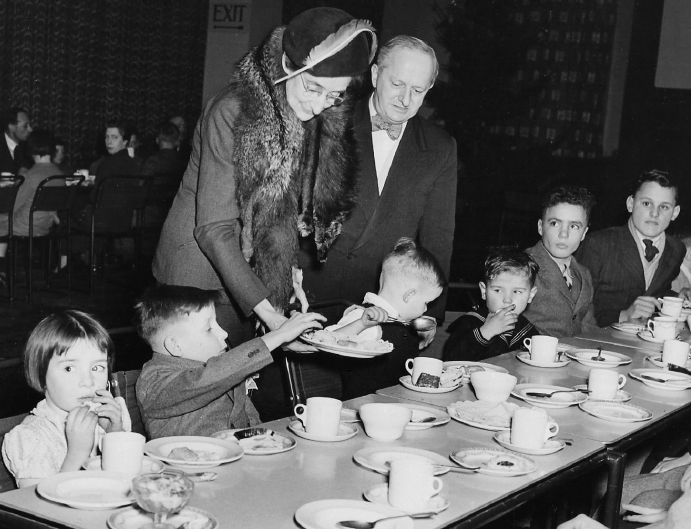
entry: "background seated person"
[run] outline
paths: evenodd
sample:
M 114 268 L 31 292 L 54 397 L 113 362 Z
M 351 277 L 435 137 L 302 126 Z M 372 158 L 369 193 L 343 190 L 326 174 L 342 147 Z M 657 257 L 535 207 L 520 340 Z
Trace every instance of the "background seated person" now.
M 539 267 L 532 257 L 526 253 L 512 249 L 497 249 L 487 257 L 484 267 L 484 282 L 479 283 L 482 299 L 486 301 L 486 306 L 474 311 L 468 312 L 449 325 L 448 331 L 451 335 L 444 346 L 444 361 L 471 360 L 475 361 L 489 358 L 522 348 L 524 338 L 539 334 L 537 330 L 522 314 L 537 292 L 535 282 Z
M 147 158 L 142 169 L 142 174 L 149 175 L 169 175 L 181 178 L 184 169 L 179 152 L 176 147 L 179 139 L 179 130 L 173 123 L 165 123 L 159 129 L 156 141 L 159 150 Z
M 586 235 L 591 211 L 594 204 L 594 199 L 585 187 L 559 187 L 548 194 L 543 202 L 542 217 L 538 222 L 538 231 L 542 238 L 536 245 L 526 250 L 540 266 L 536 281 L 537 293 L 523 314 L 538 330 L 540 334 L 558 337 L 573 336 L 597 328 L 592 302 L 593 296 L 592 278 L 588 269 L 578 263 L 573 255 Z
M 141 173 L 141 159 L 131 156 L 127 149 L 129 140 L 127 138 L 132 137 L 132 132 L 130 128 L 126 123 L 119 121 L 112 121 L 107 124 L 105 132 L 105 143 L 107 154 L 101 157 L 92 164 L 89 170 L 89 175 L 95 175 L 95 185 L 104 177 L 114 175 L 135 175 Z
M 18 107 L 13 107 L 6 110 L 3 116 L 4 140 L 0 142 L 0 172 L 5 172 L 16 174 L 25 175 L 26 171 L 31 165 L 31 159 L 28 152 L 26 141 L 32 130 L 30 119 L 26 110 Z
M 59 138 L 55 138 L 55 150 L 51 158 L 51 162 L 59 168 L 63 175 L 70 175 L 74 174 L 74 169 L 70 166 L 68 162 L 68 158 L 66 148 L 66 142 Z
M 675 236 L 684 244 L 686 251 L 684 258 L 680 267 L 680 272 L 676 279 L 672 283 L 672 291 L 679 292 L 686 288 L 691 288 L 691 230 L 687 229 L 680 232 L 676 232 Z
M 595 316 L 599 326 L 604 327 L 616 322 L 649 318 L 655 310 L 660 308 L 657 298 L 666 295 L 677 295 L 671 289 L 671 283 L 678 275 L 686 250 L 679 240 L 664 233 L 669 225 L 680 213 L 677 184 L 673 182 L 667 173 L 653 170 L 642 173 L 636 182 L 632 194 L 626 199 L 626 207 L 631 215 L 626 225 L 605 229 L 591 234 L 583 243 L 577 253 L 578 261 L 590 270 L 593 279 Z M 689 299 L 690 290 L 684 289 L 678 295 Z

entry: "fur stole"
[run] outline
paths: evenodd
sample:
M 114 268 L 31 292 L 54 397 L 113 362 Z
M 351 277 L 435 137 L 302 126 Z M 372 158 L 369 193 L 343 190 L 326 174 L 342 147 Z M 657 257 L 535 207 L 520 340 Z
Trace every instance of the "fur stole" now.
M 284 75 L 281 63 L 283 28 L 277 28 L 261 46 L 248 52 L 238 65 L 232 88 L 240 103 L 240 112 L 232 130 L 239 144 L 233 156 L 238 170 L 236 177 L 238 202 L 242 212 L 242 250 L 258 276 L 272 293 L 270 300 L 275 307 L 284 308 L 292 293 L 292 268 L 297 265 L 298 235 L 314 234 L 320 260 L 325 260 L 328 248 L 340 233 L 343 221 L 352 207 L 355 194 L 355 143 L 352 127 L 352 102 L 349 97 L 340 107 L 332 107 L 308 122 L 302 123 L 286 101 L 285 83 L 274 86 L 272 81 Z

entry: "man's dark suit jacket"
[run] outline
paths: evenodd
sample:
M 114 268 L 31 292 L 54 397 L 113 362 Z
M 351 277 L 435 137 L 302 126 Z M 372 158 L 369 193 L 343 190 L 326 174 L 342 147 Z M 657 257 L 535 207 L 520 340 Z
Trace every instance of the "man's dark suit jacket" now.
M 0 132 L 0 172 L 7 172 L 15 174 L 23 167 L 29 168 L 33 165 L 30 157 L 28 154 L 28 150 L 26 142 L 19 142 L 15 148 L 14 159 L 12 156 L 8 147 L 4 132 Z
M 358 189 L 354 208 L 343 225 L 342 231 L 330 249 L 325 264 L 304 266 L 304 288 L 319 300 L 343 298 L 360 303 L 367 292 L 378 292 L 382 260 L 393 248 L 400 237 L 407 236 L 415 239 L 436 257 L 448 277 L 454 237 L 457 176 L 456 141 L 440 128 L 417 115 L 408 121 L 394 158 L 381 197 L 379 194 L 372 140 L 368 99 L 363 99 L 356 107 L 354 119 L 359 158 Z M 431 303 L 427 314 L 443 320 L 446 295 Z
M 671 283 L 678 275 L 686 250 L 682 242 L 672 236 L 666 235 L 665 247 L 649 288 L 645 288 L 644 270 L 636 243 L 627 223 L 623 226 L 610 228 L 589 234 L 581 244 L 576 254 L 579 262 L 591 271 L 594 289 L 593 303 L 595 310 L 595 316 L 599 326 L 603 327 L 619 321 L 619 315 L 622 310 L 628 309 L 637 297 L 642 296 L 660 297 L 671 293 Z

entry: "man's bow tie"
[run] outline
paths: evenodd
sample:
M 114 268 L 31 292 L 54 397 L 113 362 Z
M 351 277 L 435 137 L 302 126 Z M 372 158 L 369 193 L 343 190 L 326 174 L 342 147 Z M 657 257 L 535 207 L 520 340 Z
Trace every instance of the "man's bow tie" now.
M 376 113 L 372 118 L 372 132 L 383 130 L 387 132 L 387 134 L 391 140 L 397 140 L 400 135 L 402 131 L 402 124 L 393 124 L 386 121 L 380 116 Z

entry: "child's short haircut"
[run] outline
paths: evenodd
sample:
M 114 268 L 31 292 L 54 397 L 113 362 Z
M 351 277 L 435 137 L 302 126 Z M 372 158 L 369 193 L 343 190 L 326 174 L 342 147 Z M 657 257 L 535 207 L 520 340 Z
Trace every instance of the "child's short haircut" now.
M 146 291 L 135 306 L 135 325 L 138 333 L 144 340 L 151 344 L 157 333 L 166 325 L 174 322 L 191 313 L 198 312 L 220 300 L 220 292 L 213 290 L 204 290 L 194 287 L 159 284 L 152 287 Z
M 27 142 L 30 154 L 37 156 L 49 156 L 53 154 L 55 150 L 55 141 L 51 133 L 46 130 L 34 130 L 29 136 Z
M 675 198 L 675 203 L 678 203 L 678 183 L 673 179 L 669 173 L 655 169 L 644 172 L 638 177 L 634 184 L 631 196 L 635 196 L 645 183 L 650 182 L 654 182 L 664 188 L 669 188 L 674 190 Z
M 30 387 L 42 393 L 45 391 L 46 375 L 51 358 L 65 354 L 77 341 L 82 340 L 90 341 L 100 350 L 107 354 L 108 368 L 110 373 L 112 368 L 113 358 L 113 343 L 106 329 L 90 315 L 80 311 L 72 310 L 64 310 L 44 318 L 32 331 L 27 341 L 23 354 L 24 369 L 25 377 Z
M 533 257 L 526 253 L 515 248 L 496 248 L 490 252 L 484 263 L 484 279 L 486 284 L 503 273 L 509 273 L 515 275 L 527 275 L 531 288 L 534 286 L 539 267 Z
M 586 224 L 588 224 L 591 212 L 596 203 L 592 194 L 585 187 L 569 186 L 560 186 L 547 194 L 542 203 L 542 219 L 544 220 L 548 209 L 563 203 L 576 206 L 580 206 L 584 209 L 586 216 Z
M 417 245 L 413 239 L 406 237 L 402 237 L 397 242 L 393 251 L 386 256 L 383 262 L 382 268 L 384 273 L 394 276 L 405 276 L 414 278 L 425 283 L 443 288 L 446 286 L 446 280 L 444 272 L 437 260 L 430 252 L 419 245 Z

